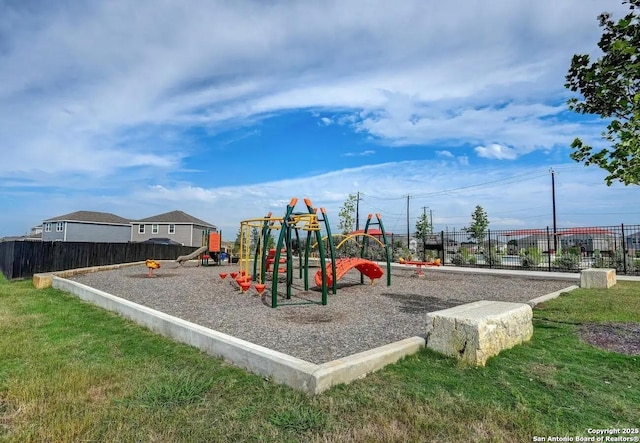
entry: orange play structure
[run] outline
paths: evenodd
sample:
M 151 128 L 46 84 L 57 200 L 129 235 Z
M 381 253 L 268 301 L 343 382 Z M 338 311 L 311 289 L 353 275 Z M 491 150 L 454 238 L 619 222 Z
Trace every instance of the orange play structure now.
M 417 267 L 416 271 L 416 275 L 420 275 L 421 276 L 425 274 L 422 271 L 422 266 L 441 266 L 441 261 L 439 258 L 433 261 L 426 262 L 422 261 L 407 261 L 402 258 L 400 258 L 399 263 L 402 264 L 408 265 L 412 265 Z
M 271 267 L 275 262 L 276 249 L 270 249 L 267 256 L 266 261 L 266 271 L 269 272 Z M 286 264 L 286 258 L 280 258 L 279 260 L 278 271 L 280 273 L 285 273 L 286 271 L 286 266 L 284 267 L 280 267 L 280 265 Z M 281 252 L 285 252 L 287 251 L 283 249 Z
M 363 274 L 371 279 L 371 284 L 373 284 L 375 279 L 381 278 L 383 274 L 383 270 L 377 263 L 361 258 L 343 258 L 335 260 L 337 281 L 340 280 L 347 272 L 354 268 L 355 268 Z M 333 277 L 331 263 L 326 264 L 327 281 L 327 285 L 330 286 L 333 284 Z M 322 286 L 322 273 L 320 269 L 316 274 L 315 281 L 318 286 Z

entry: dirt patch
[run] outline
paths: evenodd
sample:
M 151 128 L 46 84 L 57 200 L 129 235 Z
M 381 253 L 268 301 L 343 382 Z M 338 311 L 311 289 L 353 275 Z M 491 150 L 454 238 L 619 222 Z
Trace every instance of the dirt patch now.
M 401 312 L 413 314 L 426 313 L 450 308 L 464 303 L 456 300 L 444 300 L 440 298 L 430 296 L 415 294 L 382 293 L 381 295 L 391 298 L 400 304 L 399 308 Z
M 591 323 L 580 326 L 579 333 L 582 340 L 592 345 L 605 350 L 630 355 L 640 355 L 640 323 L 628 322 L 630 323 Z
M 135 274 L 129 275 L 126 277 L 131 278 L 161 278 L 170 278 L 179 276 L 178 274 L 172 273 L 161 273 L 155 274 L 155 273 L 151 276 L 150 276 L 146 273 L 144 274 Z
M 287 321 L 298 324 L 310 324 L 327 323 L 339 321 L 345 317 L 341 313 L 324 312 L 298 311 L 296 312 L 289 312 L 282 317 Z

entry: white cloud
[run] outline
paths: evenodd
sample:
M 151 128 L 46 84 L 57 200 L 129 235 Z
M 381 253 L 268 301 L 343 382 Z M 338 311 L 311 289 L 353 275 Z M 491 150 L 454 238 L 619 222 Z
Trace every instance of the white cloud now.
M 0 56 L 0 118 L 5 122 L 0 130 L 1 145 L 12 154 L 0 169 L 5 173 L 53 150 L 59 153 L 72 139 L 76 170 L 94 171 L 89 161 L 81 161 L 100 151 L 102 139 L 116 146 L 126 140 L 126 131 L 141 125 L 164 125 L 168 133 L 190 125 L 212 126 L 284 110 L 314 107 L 363 110 L 357 128 L 398 145 L 448 139 L 503 140 L 526 151 L 565 142 L 577 130 L 576 125 L 555 125 L 540 118 L 558 113 L 562 107 L 546 107 L 530 102 L 533 94 L 540 99 L 562 91 L 563 76 L 573 52 L 593 49 L 598 31 L 595 18 L 602 5 L 579 0 L 524 2 L 497 1 L 482 5 L 413 1 L 392 5 L 385 1 L 364 2 L 331 0 L 316 4 L 292 4 L 288 2 L 212 2 L 201 0 L 191 4 L 171 3 L 150 4 L 131 1 L 96 3 L 71 2 L 68 8 L 54 3 L 40 10 L 3 7 L 5 47 Z M 159 142 L 144 159 L 154 165 L 176 146 Z M 67 171 L 67 160 L 47 164 L 49 170 Z M 116 171 L 120 166 L 107 158 L 103 170 Z M 497 100 L 514 100 L 504 108 L 491 108 Z M 521 145 L 513 139 L 532 136 L 530 145 Z
M 347 157 L 362 157 L 374 155 L 376 151 L 372 150 L 364 150 L 366 151 L 356 152 L 351 152 L 343 153 L 342 156 Z
M 0 183 L 3 207 L 15 207 L 16 217 L 38 219 L 80 209 L 107 210 L 136 218 L 166 211 L 171 203 L 203 219 L 232 227 L 239 217 L 260 214 L 289 200 L 289 193 L 310 195 L 336 210 L 355 183 L 366 184 L 372 211 L 384 204 L 374 199 L 449 188 L 486 179 L 484 173 L 472 169 L 466 154 L 454 155 L 457 146 L 478 146 L 477 154 L 490 158 L 511 159 L 540 150 L 552 155 L 578 135 L 590 140 L 598 139 L 603 125 L 572 122 L 562 117 L 567 93 L 562 84 L 573 53 L 595 51 L 600 32 L 596 18 L 603 8 L 602 2 L 579 0 L 520 2 L 497 0 L 492 2 L 413 0 L 392 3 L 384 0 L 330 0 L 319 2 L 195 0 L 191 2 L 68 2 L 42 2 L 38 8 L 22 8 L 19 2 L 0 5 L 0 121 Z M 379 143 L 376 159 L 390 147 L 423 147 L 439 158 L 438 164 L 393 163 L 312 176 L 310 181 L 260 180 L 260 170 L 268 159 L 285 149 L 252 141 L 269 139 L 268 118 L 297 111 L 316 117 L 319 125 L 332 125 L 326 131 L 344 131 Z M 265 181 L 260 185 L 227 187 L 219 170 L 224 155 L 249 157 L 245 166 L 258 168 L 250 183 Z M 466 206 L 487 195 L 457 195 L 436 213 L 467 212 Z M 365 162 L 375 157 L 370 145 L 349 153 Z M 606 6 L 618 16 L 627 9 L 618 3 Z M 384 205 L 390 214 L 403 213 L 401 199 L 397 208 Z M 291 169 L 306 170 L 308 164 L 293 164 Z M 203 133 L 210 137 L 204 143 L 197 136 Z M 234 132 L 210 141 L 231 128 Z M 203 174 L 185 174 L 196 169 Z M 295 153 L 286 160 L 296 162 Z
M 502 160 L 512 160 L 517 159 L 518 155 L 517 151 L 509 147 L 495 143 L 485 146 L 478 146 L 473 149 L 479 157 Z

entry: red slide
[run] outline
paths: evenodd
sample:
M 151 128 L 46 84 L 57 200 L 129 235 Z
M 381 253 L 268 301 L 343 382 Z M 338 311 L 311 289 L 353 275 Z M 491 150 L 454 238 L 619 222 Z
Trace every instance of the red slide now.
M 336 271 L 337 277 L 336 281 L 341 279 L 348 271 L 354 268 L 358 269 L 362 274 L 370 278 L 372 282 L 377 279 L 383 276 L 383 270 L 377 263 L 361 258 L 344 258 L 336 260 Z M 327 263 L 326 267 L 327 277 L 327 285 L 331 287 L 333 283 L 332 268 L 331 263 Z M 316 274 L 315 281 L 318 286 L 322 286 L 322 272 L 320 269 Z

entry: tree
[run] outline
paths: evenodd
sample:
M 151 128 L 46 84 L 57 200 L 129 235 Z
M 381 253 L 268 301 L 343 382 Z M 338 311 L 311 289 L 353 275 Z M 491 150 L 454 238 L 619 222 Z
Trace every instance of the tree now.
M 339 223 L 338 228 L 342 234 L 346 235 L 352 231 L 354 226 L 355 222 L 356 200 L 357 198 L 356 194 L 349 194 L 347 200 L 343 204 L 338 214 L 339 219 Z
M 610 13 L 599 14 L 599 24 L 604 30 L 598 46 L 604 54 L 592 64 L 588 54 L 574 54 L 567 76 L 565 87 L 581 94 L 582 98 L 572 97 L 567 102 L 570 109 L 581 114 L 594 114 L 610 121 L 602 136 L 611 146 L 600 150 L 586 144 L 577 137 L 570 146 L 575 150 L 571 153 L 571 158 L 586 165 L 594 164 L 606 170 L 609 174 L 605 179 L 607 186 L 618 180 L 626 185 L 640 183 L 640 18 L 637 10 L 640 6 L 640 0 L 625 0 L 622 4 L 628 4 L 630 12 L 615 24 Z
M 250 251 L 253 252 L 261 240 L 261 234 L 258 230 L 257 227 L 252 227 L 251 232 L 250 247 Z
M 235 255 L 239 254 L 240 253 L 241 245 L 241 228 L 239 228 L 236 238 L 234 242 L 234 245 L 232 250 L 232 254 Z
M 423 213 L 418 219 L 416 223 L 416 237 L 420 238 L 424 240 L 428 234 L 432 234 L 432 227 L 430 223 L 429 214 Z
M 416 237 L 422 239 L 423 251 L 423 260 L 426 261 L 426 251 L 425 244 L 426 238 L 428 234 L 432 233 L 432 228 L 429 217 L 424 211 L 423 213 L 418 219 L 416 223 Z
M 467 233 L 470 239 L 475 239 L 478 244 L 483 243 L 489 223 L 488 217 L 486 212 L 481 206 L 477 205 L 474 211 L 471 216 L 472 221 L 469 227 L 463 228 Z

